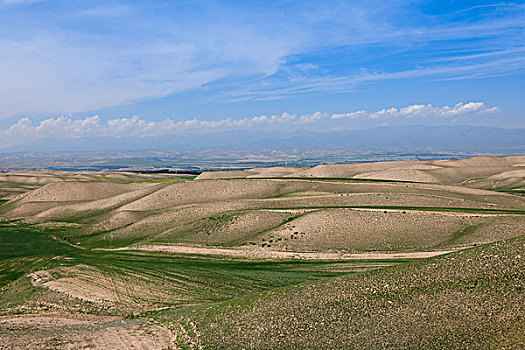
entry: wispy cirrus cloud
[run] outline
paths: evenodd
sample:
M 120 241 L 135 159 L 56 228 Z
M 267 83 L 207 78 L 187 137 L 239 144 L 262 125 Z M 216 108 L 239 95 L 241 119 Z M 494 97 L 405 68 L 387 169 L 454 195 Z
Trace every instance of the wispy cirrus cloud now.
M 195 119 L 180 121 L 169 119 L 158 121 L 150 121 L 142 119 L 138 116 L 127 118 L 116 118 L 104 121 L 98 115 L 79 119 L 64 116 L 45 119 L 35 124 L 28 118 L 22 118 L 8 128 L 0 131 L 0 137 L 3 141 L 4 147 L 41 139 L 67 139 L 87 137 L 93 138 L 102 137 L 120 138 L 137 137 L 155 137 L 188 134 L 201 134 L 221 132 L 232 130 L 273 130 L 285 128 L 289 130 L 316 130 L 319 124 L 324 124 L 332 129 L 337 128 L 341 129 L 342 123 L 351 122 L 355 120 L 365 120 L 378 121 L 379 125 L 386 121 L 397 119 L 436 118 L 456 118 L 469 115 L 499 113 L 499 107 L 488 107 L 482 102 L 470 102 L 466 103 L 458 103 L 453 106 L 434 106 L 430 104 L 422 105 L 412 105 L 400 108 L 387 108 L 372 112 L 362 110 L 353 112 L 333 114 L 318 112 L 312 114 L 296 115 L 285 113 L 278 115 L 264 115 L 237 119 L 203 120 Z
M 222 97 L 227 101 L 232 102 L 243 102 L 241 101 L 279 99 L 296 94 L 310 92 L 345 92 L 352 91 L 361 85 L 393 80 L 400 80 L 425 77 L 435 80 L 461 80 L 477 78 L 485 78 L 504 75 L 508 73 L 523 69 L 525 65 L 525 55 L 516 57 L 506 57 L 482 63 L 471 62 L 463 65 L 452 64 L 442 65 L 435 65 L 431 67 L 418 67 L 413 69 L 393 72 L 371 72 L 363 70 L 354 75 L 346 76 L 305 77 L 288 80 L 286 84 L 281 81 L 260 81 L 241 90 L 229 92 Z M 520 49 L 515 52 L 525 52 Z
M 75 0 L 66 2 L 25 0 L 0 0 L 0 36 L 0 118 L 24 115 L 43 115 L 82 112 L 170 96 L 172 106 L 185 103 L 177 94 L 188 91 L 204 94 L 215 103 L 274 100 L 307 92 L 337 93 L 350 91 L 363 84 L 377 84 L 389 80 L 430 79 L 474 79 L 513 74 L 523 69 L 525 57 L 522 40 L 525 7 L 521 4 L 503 2 L 476 7 L 443 9 L 438 13 L 427 13 L 424 2 L 385 1 L 304 1 L 231 3 L 227 1 L 191 2 L 170 2 L 108 1 L 94 3 Z

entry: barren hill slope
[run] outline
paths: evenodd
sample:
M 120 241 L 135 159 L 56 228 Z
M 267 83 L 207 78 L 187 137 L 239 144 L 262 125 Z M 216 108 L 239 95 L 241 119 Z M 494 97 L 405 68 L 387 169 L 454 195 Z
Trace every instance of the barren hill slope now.
M 525 156 L 513 156 L 511 157 L 478 157 L 456 160 L 412 161 L 398 161 L 326 165 L 321 165 L 310 168 L 286 168 L 286 172 L 279 168 L 269 168 L 230 172 L 208 172 L 200 175 L 195 179 L 200 180 L 226 177 L 231 178 L 268 177 L 319 178 L 342 178 L 365 179 L 452 184 L 464 184 L 470 187 L 504 189 L 520 188 L 525 186 Z M 504 183 L 502 179 L 513 179 Z
M 5 221 L 16 220 L 48 230 L 65 240 L 89 247 L 123 247 L 132 244 L 178 244 L 205 247 L 226 247 L 251 251 L 314 251 L 327 252 L 331 250 L 346 252 L 428 250 L 483 243 L 515 236 L 521 234 L 525 216 L 525 198 L 511 188 L 508 193 L 471 187 L 489 188 L 521 184 L 525 179 L 521 176 L 524 157 L 483 157 L 454 161 L 365 163 L 321 166 L 306 169 L 280 168 L 245 170 L 246 178 L 187 181 L 151 181 L 119 182 L 92 180 L 53 182 L 13 197 L 0 207 L 0 218 Z M 116 173 L 110 178 L 120 178 Z M 415 180 L 430 180 L 422 183 Z

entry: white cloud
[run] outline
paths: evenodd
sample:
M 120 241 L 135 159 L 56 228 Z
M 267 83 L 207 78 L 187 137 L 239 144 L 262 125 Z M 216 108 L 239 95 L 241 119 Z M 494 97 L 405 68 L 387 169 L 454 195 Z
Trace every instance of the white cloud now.
M 499 112 L 499 107 L 488 107 L 482 102 L 458 103 L 451 107 L 447 106 L 437 107 L 430 104 L 426 105 L 417 104 L 399 108 L 392 107 L 374 112 L 368 112 L 364 110 L 353 112 L 332 114 L 319 112 L 298 116 L 287 113 L 269 116 L 265 115 L 237 119 L 203 120 L 195 119 L 183 121 L 177 121 L 170 119 L 158 121 L 146 121 L 137 116 L 126 118 L 116 118 L 103 122 L 99 116 L 92 116 L 81 119 L 74 119 L 64 116 L 45 119 L 35 124 L 28 118 L 22 118 L 8 128 L 0 131 L 1 146 L 5 147 L 39 139 L 67 139 L 85 137 L 108 137 L 113 138 L 136 137 L 154 137 L 185 134 L 190 133 L 205 133 L 220 132 L 230 130 L 276 130 L 285 127 L 289 130 L 315 128 L 323 123 L 328 123 L 328 127 L 342 129 L 344 121 L 368 120 L 372 121 L 377 120 L 379 125 L 389 125 L 388 120 L 418 118 L 447 118 L 451 120 L 467 115 L 484 114 Z
M 361 111 L 347 113 L 337 114 L 332 114 L 330 118 L 333 119 L 356 119 L 367 115 L 367 112 L 364 110 L 359 110 Z
M 399 109 L 394 107 L 387 109 L 383 109 L 373 113 L 369 113 L 362 111 L 351 113 L 348 114 L 348 118 L 353 118 L 358 112 L 360 117 L 366 116 L 371 119 L 411 118 L 426 117 L 432 117 L 443 118 L 460 116 L 470 114 L 481 114 L 498 112 L 500 109 L 496 107 L 487 108 L 483 102 L 470 102 L 468 103 L 458 103 L 452 107 L 446 106 L 440 107 L 436 107 L 430 104 L 426 105 L 419 104 L 407 106 Z M 340 115 L 333 115 L 332 117 L 337 116 L 337 119 L 341 119 Z

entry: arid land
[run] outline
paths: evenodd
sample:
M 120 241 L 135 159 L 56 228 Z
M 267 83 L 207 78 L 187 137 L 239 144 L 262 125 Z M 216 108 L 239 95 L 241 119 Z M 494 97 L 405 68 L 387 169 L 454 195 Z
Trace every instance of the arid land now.
M 235 349 L 314 348 L 483 348 L 522 349 L 525 343 L 525 156 L 507 157 L 481 157 L 456 160 L 383 162 L 316 166 L 311 168 L 279 167 L 234 171 L 206 172 L 194 178 L 176 175 L 108 172 L 22 171 L 0 173 L 0 349 L 47 348 Z

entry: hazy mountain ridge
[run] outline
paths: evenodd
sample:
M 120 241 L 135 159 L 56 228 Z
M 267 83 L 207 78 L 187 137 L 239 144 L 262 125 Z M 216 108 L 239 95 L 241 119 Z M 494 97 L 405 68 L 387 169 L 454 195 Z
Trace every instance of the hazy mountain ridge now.
M 210 148 L 237 149 L 310 149 L 319 148 L 336 149 L 340 148 L 361 149 L 394 149 L 402 151 L 418 149 L 436 149 L 448 151 L 473 151 L 515 154 L 525 150 L 525 129 L 509 129 L 489 127 L 465 126 L 388 126 L 346 131 L 312 132 L 292 132 L 282 131 L 270 132 L 248 131 L 232 131 L 208 134 L 187 134 L 178 136 L 148 137 L 133 137 L 116 139 L 107 137 L 66 139 L 60 141 L 45 139 L 10 147 L 0 148 L 3 152 L 44 151 L 89 151 L 164 150 L 168 149 L 187 150 L 198 150 Z

